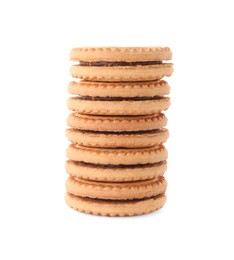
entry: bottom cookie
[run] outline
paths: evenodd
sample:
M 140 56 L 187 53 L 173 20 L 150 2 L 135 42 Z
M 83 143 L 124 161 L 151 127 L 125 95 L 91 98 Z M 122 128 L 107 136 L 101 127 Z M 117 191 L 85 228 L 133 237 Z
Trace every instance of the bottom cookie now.
M 95 199 L 86 198 L 78 196 L 73 195 L 69 193 L 66 193 L 65 198 L 66 203 L 72 208 L 81 212 L 97 215 L 108 216 L 130 216 L 146 214 L 157 210 L 163 207 L 166 201 L 166 195 L 162 194 L 149 198 L 141 199 L 118 201 L 109 200 Z

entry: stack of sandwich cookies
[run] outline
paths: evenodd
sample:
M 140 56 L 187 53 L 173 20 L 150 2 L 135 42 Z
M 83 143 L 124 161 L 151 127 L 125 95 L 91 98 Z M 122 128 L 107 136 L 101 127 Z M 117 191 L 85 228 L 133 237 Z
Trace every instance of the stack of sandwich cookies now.
M 67 193 L 65 198 L 68 205 L 75 209 L 83 212 L 101 215 L 119 216 L 134 215 L 149 213 L 162 207 L 166 200 L 165 194 L 167 183 L 163 176 L 166 170 L 167 151 L 163 144 L 168 138 L 168 131 L 165 127 L 167 123 L 167 119 L 162 111 L 168 109 L 170 104 L 169 98 L 164 96 L 169 94 L 170 88 L 167 82 L 160 78 L 171 75 L 173 71 L 172 64 L 164 61 L 171 59 L 171 52 L 169 48 L 159 48 L 79 48 L 71 50 L 71 59 L 80 63 L 72 66 L 71 71 L 72 76 L 83 80 L 71 82 L 68 87 L 68 92 L 73 95 L 68 101 L 68 108 L 73 111 L 68 117 L 67 122 L 69 127 L 66 131 L 66 135 L 71 142 L 67 150 L 66 170 L 70 176 L 66 183 Z

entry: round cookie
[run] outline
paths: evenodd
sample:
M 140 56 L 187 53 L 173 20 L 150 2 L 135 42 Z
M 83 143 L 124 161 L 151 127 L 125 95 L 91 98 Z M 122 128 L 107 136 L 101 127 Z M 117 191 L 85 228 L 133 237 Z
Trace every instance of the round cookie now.
M 85 147 L 77 145 L 72 144 L 68 146 L 66 154 L 69 160 L 84 162 L 96 164 L 117 165 L 132 165 L 147 164 L 156 163 L 167 159 L 167 152 L 166 148 L 162 145 L 149 148 L 127 149 L 115 149 L 97 148 Z
M 65 170 L 66 168 L 67 173 L 74 177 L 82 179 L 97 181 L 114 182 L 123 182 L 143 180 L 157 178 L 164 175 L 167 168 L 167 164 L 166 161 L 163 161 L 156 163 L 145 165 L 127 165 L 123 166 L 105 165 L 85 163 L 68 160 L 65 165 Z
M 162 80 L 158 81 L 138 82 L 101 82 L 81 81 L 77 81 L 79 82 L 73 81 L 69 83 L 68 89 L 68 93 L 70 94 L 82 96 L 103 97 L 149 97 L 169 95 L 170 91 L 170 86 L 166 81 Z
M 66 186 L 67 192 L 77 196 L 93 198 L 105 199 L 112 200 L 126 200 L 137 199 L 155 196 L 159 194 L 165 193 L 167 187 L 167 183 L 164 177 L 160 176 L 159 178 L 154 178 L 154 179 L 132 182 L 119 183 L 103 182 L 96 182 L 80 179 L 76 179 L 69 177 L 66 182 Z
M 164 47 L 84 47 L 82 48 L 73 48 L 70 53 L 70 59 L 74 61 L 81 61 L 92 62 L 105 61 L 109 62 L 122 61 L 130 62 L 145 61 L 151 61 L 172 60 L 172 53 L 169 47 Z
M 124 98 L 111 98 L 113 97 L 106 98 L 102 98 L 94 97 L 96 98 L 88 97 L 70 97 L 67 103 L 70 110 L 76 111 L 82 114 L 101 115 L 148 115 L 156 113 L 160 113 L 163 110 L 167 110 L 170 105 L 170 98 L 166 97 L 146 97 Z
M 72 77 L 92 81 L 109 81 L 113 82 L 126 81 L 150 81 L 160 79 L 166 76 L 171 76 L 173 72 L 173 63 L 161 63 L 163 64 L 149 65 L 144 65 L 122 66 L 94 66 L 72 65 L 70 72 Z
M 173 64 L 169 63 L 163 63 L 164 60 L 170 60 L 172 56 L 171 50 L 167 47 L 163 48 L 159 47 L 103 47 L 99 48 L 91 47 L 87 47 L 83 48 L 73 48 L 70 54 L 71 60 L 80 62 L 72 66 L 70 70 L 72 77 L 83 79 L 90 81 L 110 81 L 114 82 L 125 81 L 150 81 L 160 79 L 166 76 L 170 76 L 173 71 Z
M 137 131 L 129 132 L 130 131 L 119 132 L 95 131 L 81 130 L 73 128 L 68 128 L 70 129 L 66 129 L 66 136 L 72 143 L 77 144 L 83 146 L 95 147 L 116 148 L 120 147 L 125 148 L 133 148 L 150 147 L 164 143 L 168 138 L 169 134 L 167 129 L 161 129 L 141 131 Z
M 146 214 L 154 211 L 159 209 L 163 207 L 166 201 L 166 194 L 161 194 L 151 198 L 134 200 L 115 201 L 109 200 L 105 200 L 85 198 L 66 193 L 65 198 L 66 203 L 72 208 L 81 212 L 97 215 L 106 216 L 130 216 Z
M 129 117 L 124 116 L 120 117 L 116 116 L 101 116 L 83 115 L 76 112 L 70 114 L 67 119 L 68 126 L 83 130 L 100 131 L 117 131 L 115 132 L 123 131 L 143 131 L 153 129 L 157 129 L 165 127 L 167 123 L 167 119 L 165 115 L 161 113 L 145 116 L 127 116 Z

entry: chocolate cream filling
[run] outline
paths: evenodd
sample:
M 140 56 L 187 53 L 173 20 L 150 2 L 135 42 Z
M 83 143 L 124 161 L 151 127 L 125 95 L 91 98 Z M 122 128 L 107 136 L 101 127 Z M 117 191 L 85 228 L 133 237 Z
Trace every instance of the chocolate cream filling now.
M 162 64 L 162 61 L 138 61 L 134 62 L 118 61 L 112 62 L 104 61 L 88 62 L 80 61 L 79 64 L 81 66 L 102 66 L 106 67 L 113 66 L 136 66 L 141 65 L 139 66 L 149 65 L 153 65 Z
M 89 163 L 81 161 L 75 162 L 77 165 L 82 166 L 86 166 L 96 168 L 112 168 L 110 169 L 117 168 L 125 169 L 130 168 L 132 169 L 137 168 L 147 168 L 156 166 L 160 166 L 166 163 L 166 161 L 163 161 L 155 163 L 142 164 L 128 165 L 121 164 L 117 165 L 107 164 L 99 164 Z
M 147 96 L 139 97 L 103 97 L 81 96 L 76 97 L 81 100 L 96 101 L 139 101 L 154 100 L 158 100 L 164 98 L 160 96 L 146 97 Z
M 75 129 L 71 129 L 74 131 L 85 133 L 101 134 L 112 135 L 132 135 L 137 134 L 137 135 L 141 134 L 154 133 L 159 133 L 163 131 L 164 130 L 156 129 L 148 130 L 132 131 L 120 131 L 116 132 L 110 131 L 99 131 L 91 130 Z

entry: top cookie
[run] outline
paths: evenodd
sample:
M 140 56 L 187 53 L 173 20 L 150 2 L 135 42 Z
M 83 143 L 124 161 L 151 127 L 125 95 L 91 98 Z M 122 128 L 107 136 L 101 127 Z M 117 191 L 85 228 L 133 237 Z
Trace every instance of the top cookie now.
M 98 62 L 102 61 L 109 62 L 144 62 L 155 61 L 172 60 L 172 53 L 169 47 L 164 47 L 84 47 L 82 48 L 72 48 L 70 55 L 70 59 L 74 61 L 87 62 Z

